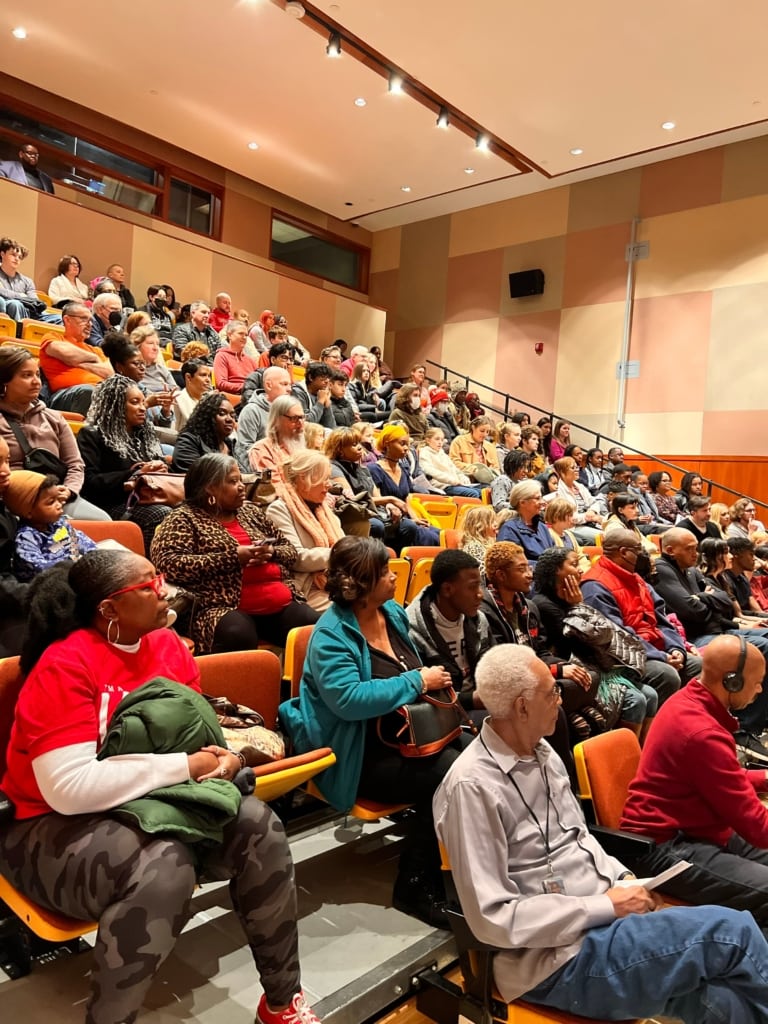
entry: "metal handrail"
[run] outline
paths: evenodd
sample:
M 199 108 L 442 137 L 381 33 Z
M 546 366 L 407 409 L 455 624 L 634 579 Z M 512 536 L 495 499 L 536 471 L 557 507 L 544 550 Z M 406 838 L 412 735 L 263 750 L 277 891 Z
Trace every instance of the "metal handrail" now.
M 450 377 L 464 382 L 468 390 L 470 384 L 503 398 L 503 410 L 494 405 L 489 406 L 492 411 L 502 416 L 506 420 L 510 418 L 510 403 L 539 412 L 554 422 L 558 419 L 566 419 L 575 428 L 595 437 L 594 447 L 600 447 L 601 440 L 613 446 L 651 460 L 668 469 L 684 474 L 689 471 L 654 454 L 646 452 L 596 431 L 592 428 L 578 423 L 569 417 L 557 416 L 554 411 L 544 409 L 528 401 L 501 391 L 463 373 L 427 358 L 426 364 L 440 371 L 439 380 L 446 380 Z M 720 490 L 737 497 L 745 497 L 768 510 L 768 503 L 754 498 L 699 473 L 706 488 L 706 495 L 710 496 L 714 485 Z

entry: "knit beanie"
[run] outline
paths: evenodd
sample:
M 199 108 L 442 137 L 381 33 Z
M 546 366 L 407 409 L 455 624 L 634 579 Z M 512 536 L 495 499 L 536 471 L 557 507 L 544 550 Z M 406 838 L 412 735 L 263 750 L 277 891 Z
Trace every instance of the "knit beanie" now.
M 42 474 L 26 470 L 16 470 L 11 472 L 9 482 L 3 498 L 6 507 L 15 515 L 23 519 L 28 519 L 30 515 L 46 477 Z

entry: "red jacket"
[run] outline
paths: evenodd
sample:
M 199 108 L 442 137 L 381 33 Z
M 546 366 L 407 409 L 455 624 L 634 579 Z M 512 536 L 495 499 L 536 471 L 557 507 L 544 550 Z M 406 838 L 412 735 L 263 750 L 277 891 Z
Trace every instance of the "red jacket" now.
M 635 573 L 624 569 L 614 562 L 603 556 L 582 577 L 583 581 L 592 580 L 603 586 L 612 593 L 617 603 L 625 626 L 633 630 L 639 637 L 660 650 L 665 650 L 665 641 L 658 626 L 653 599 L 648 586 L 642 578 Z
M 637 775 L 630 785 L 620 827 L 652 838 L 658 843 L 668 841 L 681 832 L 690 837 L 724 847 L 734 832 L 755 847 L 768 848 L 768 809 L 761 802 L 756 793 L 768 789 L 765 771 L 744 771 L 737 759 L 733 735 L 739 723 L 697 679 L 667 699 L 654 720 L 642 752 Z

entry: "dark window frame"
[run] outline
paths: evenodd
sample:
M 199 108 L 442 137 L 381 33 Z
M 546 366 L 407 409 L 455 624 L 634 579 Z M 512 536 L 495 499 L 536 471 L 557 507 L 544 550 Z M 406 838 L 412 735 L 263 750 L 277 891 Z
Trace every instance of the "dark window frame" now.
M 0 104 L 22 116 L 37 120 L 46 126 L 81 139 L 86 142 L 152 169 L 155 173 L 156 185 L 151 185 L 80 157 L 58 147 L 8 128 L 0 127 L 0 138 L 20 146 L 33 142 L 41 154 L 41 170 L 45 170 L 45 156 L 60 162 L 64 156 L 79 168 L 101 175 L 105 174 L 131 187 L 157 195 L 159 211 L 148 213 L 95 192 L 89 194 L 104 202 L 168 224 L 210 240 L 221 241 L 224 186 L 204 178 L 177 165 L 163 160 L 148 152 L 140 152 L 129 145 L 69 119 L 37 108 L 8 94 L 0 92 Z M 212 212 L 210 234 L 177 223 L 168 218 L 170 184 L 171 178 L 211 194 Z M 65 183 L 60 179 L 53 178 L 55 182 Z
M 367 295 L 369 288 L 370 260 L 371 252 L 370 247 L 355 242 L 273 207 L 270 212 L 269 252 L 272 261 L 282 266 L 332 284 L 338 287 L 344 287 Z M 352 285 L 345 283 L 285 261 L 274 255 L 273 248 L 273 226 L 276 219 L 304 231 L 311 236 L 351 252 L 358 256 L 358 272 L 356 285 Z

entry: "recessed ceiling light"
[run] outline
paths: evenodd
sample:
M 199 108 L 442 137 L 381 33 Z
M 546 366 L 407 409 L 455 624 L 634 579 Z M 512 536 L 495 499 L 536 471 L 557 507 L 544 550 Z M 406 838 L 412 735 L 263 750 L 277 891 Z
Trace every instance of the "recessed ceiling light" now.
M 411 191 L 411 187 L 406 185 L 405 185 L 401 187 L 401 191 L 407 193 Z
M 575 147 L 575 148 L 570 149 L 570 154 L 574 156 L 578 156 L 584 153 L 583 149 L 579 147 Z
M 470 175 L 474 173 L 475 173 L 475 169 L 471 167 L 468 167 L 464 168 L 464 173 Z
M 364 97 L 359 97 L 354 100 L 354 104 L 358 107 L 364 107 L 368 104 Z
M 286 13 L 295 18 L 300 19 L 305 16 L 306 11 L 302 3 L 297 0 L 287 0 L 285 7 Z
M 27 38 L 27 32 L 25 28 L 20 26 L 12 29 L 12 34 L 16 39 L 23 40 Z
M 669 131 L 673 130 L 676 126 L 676 123 L 672 121 L 666 121 L 661 124 L 662 129 Z
M 257 142 L 253 141 L 248 143 L 248 148 L 251 150 L 257 150 L 259 149 L 259 145 Z

